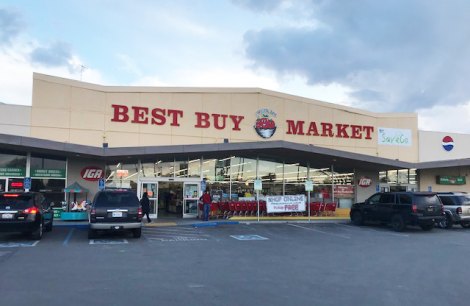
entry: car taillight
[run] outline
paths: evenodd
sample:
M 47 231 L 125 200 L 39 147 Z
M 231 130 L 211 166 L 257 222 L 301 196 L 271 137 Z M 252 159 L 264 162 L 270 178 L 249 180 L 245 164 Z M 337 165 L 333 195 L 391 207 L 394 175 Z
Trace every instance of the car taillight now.
M 90 211 L 90 215 L 95 216 L 96 215 L 96 211 L 97 210 L 93 209 Z
M 417 210 L 417 205 L 416 204 L 412 204 L 412 211 L 413 213 L 417 213 L 418 209 Z
M 18 194 L 5 194 L 2 196 L 7 197 L 17 197 L 20 195 Z
M 138 217 L 140 220 L 143 216 L 142 209 L 140 206 L 138 209 Z
M 37 208 L 35 207 L 32 207 L 28 208 L 24 210 L 23 209 L 23 213 L 28 214 L 37 214 L 39 212 Z
M 456 209 L 456 213 L 458 214 L 462 214 L 462 209 L 463 208 L 459 207 Z

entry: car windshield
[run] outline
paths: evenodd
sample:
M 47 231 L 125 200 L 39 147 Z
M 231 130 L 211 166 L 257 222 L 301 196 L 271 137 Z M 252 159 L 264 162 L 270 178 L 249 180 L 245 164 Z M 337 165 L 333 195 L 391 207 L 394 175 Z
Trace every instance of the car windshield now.
M 0 209 L 7 209 L 8 206 L 12 209 L 25 209 L 29 207 L 33 206 L 33 198 L 31 195 L 11 194 L 4 194 L 0 195 Z
M 414 199 L 414 203 L 420 205 L 435 205 L 441 202 L 439 200 L 437 196 L 438 195 L 429 194 L 431 195 L 415 195 Z
M 136 194 L 129 192 L 103 192 L 98 194 L 94 204 L 95 207 L 118 207 L 131 206 L 135 207 L 139 206 L 139 202 Z

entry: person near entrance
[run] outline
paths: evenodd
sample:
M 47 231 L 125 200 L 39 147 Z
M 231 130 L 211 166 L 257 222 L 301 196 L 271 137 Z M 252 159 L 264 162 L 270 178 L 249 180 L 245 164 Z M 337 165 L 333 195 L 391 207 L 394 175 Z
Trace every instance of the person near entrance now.
M 146 216 L 147 216 L 147 220 L 149 224 L 151 221 L 150 216 L 149 218 L 150 206 L 150 201 L 148 197 L 148 193 L 146 192 L 144 192 L 140 202 L 142 209 L 143 217 Z
M 200 200 L 203 204 L 203 219 L 204 221 L 208 221 L 209 220 L 210 206 L 210 205 L 212 201 L 209 190 L 206 190 L 202 196 L 201 195 Z

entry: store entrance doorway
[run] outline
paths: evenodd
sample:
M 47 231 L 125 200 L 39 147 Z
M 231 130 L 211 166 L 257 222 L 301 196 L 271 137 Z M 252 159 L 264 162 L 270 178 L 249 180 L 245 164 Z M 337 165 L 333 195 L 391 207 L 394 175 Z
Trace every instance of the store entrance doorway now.
M 198 200 L 200 196 L 200 182 L 192 180 L 179 180 L 179 181 L 164 179 L 153 179 L 151 180 L 141 180 L 138 192 L 140 199 L 142 196 L 143 192 L 147 192 L 150 200 L 150 212 L 151 218 L 196 218 L 198 215 Z

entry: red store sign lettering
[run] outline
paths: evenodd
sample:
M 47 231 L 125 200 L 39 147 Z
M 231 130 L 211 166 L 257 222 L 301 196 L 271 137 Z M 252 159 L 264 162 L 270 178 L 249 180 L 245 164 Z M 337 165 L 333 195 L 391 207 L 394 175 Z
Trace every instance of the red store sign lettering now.
M 89 181 L 97 181 L 101 178 L 103 178 L 103 175 L 104 173 L 102 169 L 98 167 L 90 166 L 88 167 L 86 167 L 81 170 L 80 174 L 83 179 Z
M 305 121 L 286 119 L 286 125 L 287 129 L 286 134 L 291 135 L 298 135 L 328 137 L 360 139 L 372 140 L 373 126 L 347 124 L 343 123 L 315 122 L 309 122 L 307 125 Z M 160 126 L 167 124 L 176 127 L 180 126 L 180 121 L 184 116 L 184 110 L 156 108 L 149 109 L 148 107 L 134 106 L 129 107 L 125 105 L 112 104 L 113 112 L 112 122 L 120 122 L 124 123 L 129 122 L 137 124 L 148 124 Z M 228 128 L 234 131 L 241 131 L 240 124 L 245 118 L 245 116 L 225 114 L 213 114 L 202 112 L 193 112 L 196 119 L 195 128 L 209 128 L 213 127 L 218 130 L 223 130 Z

